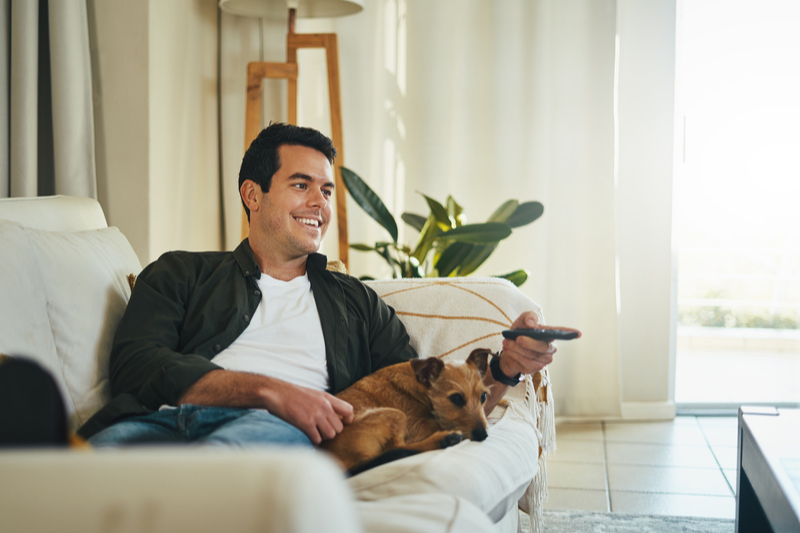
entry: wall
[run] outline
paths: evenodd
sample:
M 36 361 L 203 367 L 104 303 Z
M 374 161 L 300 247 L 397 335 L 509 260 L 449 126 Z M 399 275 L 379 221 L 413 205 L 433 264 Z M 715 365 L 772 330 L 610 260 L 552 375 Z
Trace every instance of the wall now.
M 94 76 L 98 195 L 110 224 L 118 227 L 128 238 L 143 264 L 147 264 L 165 251 L 172 249 L 204 250 L 221 248 L 220 215 L 218 183 L 216 48 L 216 2 L 212 0 L 89 0 L 90 43 Z
M 109 225 L 117 226 L 127 237 L 143 264 L 147 262 L 150 253 L 149 198 L 150 185 L 149 174 L 149 41 L 148 36 L 149 2 L 141 0 L 87 0 L 93 78 L 94 110 L 98 199 L 104 209 Z
M 620 307 L 619 329 L 622 388 L 622 418 L 669 418 L 674 416 L 674 342 L 672 280 L 672 183 L 675 58 L 675 25 L 676 9 L 674 0 L 642 2 L 635 0 L 617 0 L 617 32 L 619 41 L 618 84 L 618 231 Z

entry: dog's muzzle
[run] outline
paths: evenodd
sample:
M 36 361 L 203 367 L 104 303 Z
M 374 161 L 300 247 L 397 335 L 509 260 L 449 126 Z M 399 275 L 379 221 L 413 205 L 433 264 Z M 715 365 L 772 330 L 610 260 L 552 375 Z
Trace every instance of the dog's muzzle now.
M 473 429 L 471 436 L 471 440 L 479 442 L 484 440 L 487 438 L 488 434 L 485 428 L 481 427 Z

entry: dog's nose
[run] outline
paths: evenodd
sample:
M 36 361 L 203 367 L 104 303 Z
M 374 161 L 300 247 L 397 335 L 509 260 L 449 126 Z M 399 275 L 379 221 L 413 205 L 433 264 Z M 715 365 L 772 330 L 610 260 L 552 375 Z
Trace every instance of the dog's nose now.
M 486 439 L 488 435 L 486 429 L 482 427 L 474 428 L 471 435 L 471 440 L 476 441 L 482 441 Z

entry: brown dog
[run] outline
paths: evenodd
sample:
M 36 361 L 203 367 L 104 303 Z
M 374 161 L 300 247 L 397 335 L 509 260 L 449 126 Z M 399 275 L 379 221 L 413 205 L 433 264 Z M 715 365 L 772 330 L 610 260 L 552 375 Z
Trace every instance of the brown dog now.
M 481 380 L 487 369 L 488 349 L 473 350 L 465 364 L 444 363 L 438 358 L 419 359 L 386 367 L 360 380 L 336 396 L 353 405 L 355 418 L 338 436 L 322 443 L 321 447 L 330 452 L 352 473 L 354 467 L 396 449 L 408 450 L 407 454 L 444 448 L 466 439 L 482 441 L 487 437 L 487 420 L 483 409 L 488 390 Z

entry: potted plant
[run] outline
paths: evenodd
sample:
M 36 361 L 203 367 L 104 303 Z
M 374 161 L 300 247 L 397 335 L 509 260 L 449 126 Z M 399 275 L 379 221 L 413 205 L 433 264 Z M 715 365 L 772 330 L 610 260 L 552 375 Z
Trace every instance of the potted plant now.
M 380 241 L 371 246 L 366 244 L 350 244 L 351 249 L 379 254 L 389 265 L 395 278 L 445 277 L 466 276 L 473 273 L 494 251 L 500 241 L 511 235 L 513 229 L 529 224 L 542 216 L 544 208 L 540 202 L 533 201 L 521 203 L 514 199 L 505 202 L 483 223 L 468 224 L 462 207 L 450 195 L 444 204 L 423 194 L 430 211 L 427 217 L 412 213 L 403 213 L 401 219 L 420 233 L 419 238 L 413 247 L 398 242 L 398 224 L 377 194 L 352 170 L 342 167 L 342 176 L 347 189 L 357 204 L 389 233 L 391 241 Z M 526 270 L 520 269 L 497 277 L 506 278 L 519 287 L 527 280 L 528 274 Z

